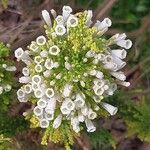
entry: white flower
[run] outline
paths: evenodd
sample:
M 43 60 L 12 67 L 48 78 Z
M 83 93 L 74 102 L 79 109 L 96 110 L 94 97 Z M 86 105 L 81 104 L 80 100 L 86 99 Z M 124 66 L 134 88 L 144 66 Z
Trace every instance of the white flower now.
M 30 77 L 22 76 L 24 77 L 20 77 L 19 80 L 20 83 L 25 83 L 25 84 L 30 82 Z
M 70 27 L 76 27 L 78 24 L 78 18 L 73 15 L 70 15 L 67 21 L 67 26 Z
M 81 106 L 81 113 L 85 116 L 89 115 L 88 114 L 88 111 L 89 109 L 85 104 L 82 108 Z
M 68 70 L 70 70 L 72 67 L 70 63 L 66 62 L 65 63 L 65 68 Z
M 62 25 L 58 25 L 55 27 L 55 31 L 58 36 L 61 36 L 65 34 L 66 32 L 66 28 Z
M 45 69 L 51 70 L 53 67 L 53 61 L 50 59 L 46 59 L 44 66 L 47 68 Z
M 43 58 L 48 57 L 48 52 L 45 50 L 44 50 L 40 52 L 40 56 Z
M 17 92 L 17 96 L 21 98 L 25 97 L 25 91 L 23 89 L 19 89 Z
M 48 26 L 52 26 L 51 19 L 48 11 L 47 10 L 43 10 L 42 13 L 43 18 L 46 23 Z
M 89 28 L 92 23 L 91 18 L 92 20 L 93 14 L 92 10 L 88 10 L 87 13 L 86 24 Z
M 131 86 L 130 85 L 130 82 L 127 82 L 123 81 L 125 82 L 121 81 L 117 81 L 117 84 L 127 87 Z
M 104 86 L 104 80 L 98 79 L 94 79 L 94 81 L 93 81 L 95 86 L 100 88 Z
M 71 113 L 71 110 L 70 110 L 65 106 L 62 105 L 60 108 L 60 109 L 62 113 L 62 114 L 67 115 Z
M 121 59 L 122 59 L 126 58 L 127 52 L 123 49 L 115 49 L 117 50 L 112 50 L 111 53 L 116 56 L 120 58 Z
M 47 70 L 43 72 L 44 77 L 49 77 L 51 73 L 51 71 L 49 70 Z
M 76 107 L 79 108 L 83 107 L 85 103 L 85 100 L 83 99 L 85 99 L 83 95 L 78 93 L 77 95 L 76 93 L 76 99 L 74 100 L 75 104 Z
M 120 72 L 110 72 L 112 76 L 113 76 L 118 79 L 122 81 L 125 81 L 126 79 L 126 77 L 122 71 L 118 71 Z
M 93 89 L 94 87 L 94 91 L 97 96 L 101 96 L 104 92 L 104 90 L 105 89 L 94 86 Z
M 40 127 L 43 128 L 47 128 L 49 125 L 49 121 L 47 119 L 44 119 L 40 120 Z
M 116 42 L 117 45 L 122 47 L 126 49 L 127 49 L 131 48 L 132 44 L 131 40 L 120 40 Z
M 54 95 L 54 90 L 51 88 L 47 88 L 45 92 L 45 93 L 48 98 L 52 98 Z
M 29 58 L 29 56 L 24 52 L 22 48 L 19 48 L 15 50 L 15 56 L 18 60 L 22 59 L 20 60 L 28 60 Z
M 71 93 L 72 89 L 73 86 L 69 84 L 67 84 L 64 86 L 63 95 L 65 97 L 69 97 Z
M 102 102 L 101 103 L 102 107 L 107 111 L 111 114 L 109 115 L 115 115 L 117 113 L 118 109 L 118 108 L 106 103 Z
M 85 116 L 80 112 L 82 111 L 78 111 L 78 118 L 79 122 L 84 122 L 85 118 Z
M 54 19 L 55 17 L 56 19 L 57 14 L 55 10 L 53 9 L 50 10 L 50 11 Z
M 67 98 L 63 101 L 62 106 L 63 107 L 64 107 L 71 111 L 72 110 L 74 110 L 75 106 L 74 102 L 69 98 Z
M 35 70 L 38 74 L 39 73 L 43 71 L 43 66 L 39 64 L 35 65 Z
M 28 47 L 34 52 L 38 51 L 38 47 L 36 43 L 32 42 L 30 46 Z
M 23 75 L 25 76 L 29 76 L 29 69 L 26 67 L 25 66 L 22 70 Z
M 57 129 L 61 124 L 62 120 L 62 115 L 60 113 L 54 121 L 53 124 L 53 128 Z
M 54 114 L 53 113 L 49 114 L 51 113 L 45 113 L 44 115 L 46 119 L 50 121 L 54 119 Z
M 25 93 L 30 94 L 32 91 L 32 86 L 29 84 L 28 84 L 24 86 L 24 89 Z
M 41 88 L 40 90 L 39 88 L 35 90 L 34 89 L 34 94 L 36 98 L 42 98 L 44 94 L 44 90 L 43 92 Z
M 34 114 L 37 116 L 41 116 L 43 113 L 43 109 L 38 106 L 36 106 L 33 110 Z
M 37 36 L 36 43 L 41 46 L 46 44 L 46 38 L 42 35 L 38 37 Z
M 102 72 L 101 71 L 97 71 L 96 76 L 98 79 L 102 79 L 104 76 Z
M 97 114 L 91 109 L 89 109 L 88 114 L 88 118 L 91 120 L 95 119 L 97 116 Z
M 64 21 L 66 21 L 71 13 L 72 12 L 72 8 L 69 6 L 64 6 L 62 10 L 64 12 L 62 13 Z
M 57 23 L 57 24 L 62 25 L 63 25 L 64 22 L 63 17 L 62 15 L 58 15 L 55 19 Z
M 86 126 L 87 128 L 87 132 L 94 132 L 96 129 L 96 127 L 95 127 L 90 119 L 86 118 L 85 121 Z
M 56 106 L 56 97 L 52 97 L 54 98 L 50 98 L 47 103 L 47 105 L 45 109 L 46 112 L 52 114 L 53 114 Z
M 112 23 L 110 19 L 109 18 L 105 18 L 102 22 L 99 22 L 98 26 L 98 30 L 102 30 L 102 29 L 110 27 Z
M 43 81 L 42 80 L 41 76 L 37 75 L 34 75 L 32 78 L 32 82 L 34 82 L 35 84 L 39 84 Z
M 45 108 L 47 106 L 47 102 L 43 99 L 41 99 L 37 102 L 37 106 L 39 106 L 39 108 Z
M 54 45 L 53 46 L 49 48 L 49 53 L 52 55 L 58 55 L 60 51 L 61 50 L 57 47 L 59 46 Z

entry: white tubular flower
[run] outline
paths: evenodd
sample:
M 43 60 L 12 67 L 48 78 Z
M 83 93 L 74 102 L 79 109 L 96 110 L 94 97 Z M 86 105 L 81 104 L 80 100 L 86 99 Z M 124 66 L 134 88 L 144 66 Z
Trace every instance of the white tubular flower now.
M 93 81 L 95 86 L 100 88 L 103 87 L 105 82 L 104 81 L 104 80 L 97 79 L 93 79 L 95 80 Z
M 117 50 L 113 50 L 111 51 L 112 55 L 114 55 L 119 58 L 122 59 L 126 58 L 127 53 L 123 48 L 122 50 L 118 49 Z
M 71 111 L 72 110 L 74 110 L 75 106 L 74 102 L 69 98 L 67 98 L 63 101 L 62 105 L 63 109 L 64 107 Z
M 96 55 L 96 58 L 101 61 L 104 61 L 105 57 L 105 55 L 100 53 Z
M 69 97 L 71 93 L 73 86 L 69 84 L 67 84 L 64 86 L 63 95 L 65 97 Z
M 55 31 L 58 36 L 61 36 L 65 34 L 66 32 L 66 28 L 62 25 L 58 25 L 55 27 Z
M 33 83 L 32 82 L 32 87 L 33 91 L 35 91 L 40 88 L 39 84 Z
M 8 92 L 12 89 L 12 86 L 8 84 L 4 85 L 4 89 L 7 93 Z
M 78 117 L 73 117 L 75 118 L 71 118 L 71 124 L 73 128 L 73 129 L 77 134 L 80 130 L 79 125 L 79 122 Z
M 56 106 L 56 98 L 54 97 L 50 99 L 49 99 L 46 107 L 45 110 L 47 113 L 53 114 Z
M 42 80 L 41 76 L 37 75 L 34 75 L 32 78 L 32 82 L 36 84 L 40 84 L 42 81 Z
M 25 66 L 22 70 L 23 75 L 25 76 L 29 76 L 29 69 L 26 67 Z
M 19 102 L 23 102 L 24 103 L 28 101 L 28 100 L 27 96 L 23 97 L 18 97 Z
M 127 87 L 131 86 L 130 85 L 130 82 L 117 81 L 117 84 Z
M 104 64 L 104 68 L 107 69 L 114 71 L 117 71 L 118 69 L 118 68 L 117 64 L 116 64 L 112 62 Z
M 36 43 L 40 46 L 47 44 L 46 43 L 46 38 L 42 35 L 38 37 L 37 36 Z
M 48 56 L 48 52 L 45 50 L 44 50 L 40 52 L 40 56 L 43 58 L 49 57 Z
M 113 56 L 113 61 L 116 65 L 117 63 L 117 70 L 121 69 L 122 68 L 126 65 L 126 62 L 123 61 L 119 58 L 115 56 Z
M 74 100 L 76 108 L 77 107 L 78 108 L 82 108 L 84 106 L 85 102 L 85 100 L 83 99 L 85 99 L 83 95 L 79 93 L 77 94 L 76 95 L 76 99 Z
M 17 97 L 22 98 L 26 96 L 25 91 L 23 89 L 19 89 L 17 92 Z
M 8 68 L 7 66 L 5 70 L 8 71 L 16 71 L 16 67 L 14 66 L 8 66 Z
M 62 15 L 58 15 L 55 19 L 58 25 L 63 25 L 64 23 L 63 16 Z
M 78 18 L 76 16 L 72 15 L 70 15 L 67 21 L 67 27 L 76 27 L 78 24 Z
M 100 103 L 101 101 L 104 97 L 103 96 L 99 96 L 99 97 L 94 96 L 92 97 L 93 99 L 96 103 Z
M 46 59 L 45 64 L 44 65 L 46 69 L 51 70 L 53 67 L 53 61 L 50 59 Z
M 35 91 L 34 89 L 34 94 L 36 98 L 42 98 L 44 95 L 44 91 L 41 90 L 43 89 L 36 89 Z
M 93 88 L 95 93 L 97 96 L 101 96 L 104 92 L 104 89 L 102 88 L 96 87 L 94 86 Z
M 57 14 L 55 10 L 53 9 L 50 10 L 50 11 L 54 19 L 55 17 L 56 19 Z
M 53 128 L 57 129 L 61 124 L 62 120 L 62 115 L 60 113 L 54 121 L 53 124 Z
M 59 54 L 60 52 L 60 48 L 59 50 L 58 46 L 54 45 L 53 46 L 49 48 L 49 52 L 51 55 L 55 55 L 55 56 Z
M 28 47 L 34 52 L 38 51 L 38 47 L 36 43 L 32 42 L 30 46 Z
M 62 114 L 67 115 L 69 115 L 71 112 L 71 110 L 70 110 L 65 106 L 62 105 L 60 108 L 60 109 L 62 113 Z
M 28 84 L 24 86 L 24 89 L 25 93 L 30 94 L 32 91 L 32 86 L 29 84 Z
M 54 119 L 54 114 L 46 113 L 44 115 L 46 119 L 50 121 Z
M 80 112 L 82 111 L 78 111 L 78 118 L 79 122 L 84 122 L 85 118 L 85 116 Z
M 95 52 L 90 50 L 90 51 L 87 52 L 85 56 L 88 58 L 91 58 L 95 56 Z
M 97 72 L 96 70 L 92 70 L 88 73 L 92 76 L 96 76 Z
M 98 79 L 102 79 L 104 76 L 102 72 L 101 71 L 97 71 L 96 76 Z
M 113 76 L 118 79 L 122 81 L 125 81 L 126 79 L 126 77 L 122 71 L 118 71 L 120 72 L 110 72 L 112 76 Z
M 62 11 L 63 20 L 66 21 L 70 15 L 72 11 L 72 8 L 69 6 L 64 6 L 62 10 L 63 12 Z
M 81 109 L 81 113 L 85 116 L 89 115 L 88 114 L 88 111 L 89 109 L 85 104 Z
M 91 26 L 92 22 L 91 20 L 93 16 L 93 14 L 92 10 L 88 10 L 87 13 L 86 24 L 89 28 Z
M 42 72 L 43 70 L 43 66 L 39 64 L 38 63 L 35 67 L 35 71 L 38 73 Z
M 37 56 L 34 58 L 34 62 L 37 64 L 40 64 L 43 60 L 41 56 Z
M 118 109 L 118 108 L 106 103 L 102 102 L 101 103 L 102 107 L 107 111 L 111 114 L 109 115 L 115 115 L 117 113 Z
M 46 78 L 50 76 L 51 72 L 50 70 L 47 70 L 43 72 L 44 77 L 46 77 Z
M 4 87 L 0 86 L 0 94 L 4 93 L 3 92 L 3 88 Z
M 34 114 L 37 116 L 41 116 L 43 113 L 43 109 L 38 106 L 36 106 L 33 110 Z
M 45 94 L 48 98 L 52 98 L 54 95 L 54 90 L 51 88 L 47 88 L 45 92 Z
M 85 121 L 86 126 L 87 128 L 87 132 L 94 132 L 96 129 L 96 127 L 95 127 L 90 119 L 86 118 Z
M 119 34 L 118 33 L 114 35 L 109 39 L 113 41 L 113 42 L 117 42 L 121 40 L 125 40 L 126 36 L 127 37 L 125 33 Z
M 47 119 L 44 119 L 40 120 L 40 127 L 43 128 L 47 128 L 49 125 L 49 121 Z
M 38 105 L 40 109 L 41 107 L 42 109 L 46 107 L 47 105 L 47 104 L 46 100 L 42 99 L 41 99 L 37 102 L 37 107 Z
M 15 56 L 18 60 L 22 59 L 20 60 L 25 60 L 29 58 L 29 56 L 24 52 L 22 48 L 19 48 L 15 50 Z
M 102 22 L 100 22 L 98 26 L 98 30 L 102 30 L 102 29 L 110 27 L 112 23 L 110 19 L 109 18 L 105 18 Z
M 30 77 L 22 76 L 24 77 L 20 77 L 19 80 L 20 83 L 25 83 L 25 84 L 30 82 Z
M 88 114 L 88 118 L 91 120 L 95 119 L 97 116 L 97 114 L 91 109 L 89 109 Z
M 121 40 L 115 43 L 117 44 L 117 45 L 122 47 L 126 49 L 130 49 L 132 45 L 132 44 L 131 40 Z
M 51 27 L 52 25 L 50 16 L 48 11 L 47 10 L 43 10 L 42 12 L 42 16 L 47 25 Z

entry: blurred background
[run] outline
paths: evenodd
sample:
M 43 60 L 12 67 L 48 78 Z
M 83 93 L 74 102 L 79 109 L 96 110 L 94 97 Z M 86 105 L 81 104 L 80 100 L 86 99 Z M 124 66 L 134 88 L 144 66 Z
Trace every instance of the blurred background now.
M 105 34 L 106 38 L 108 38 L 116 33 L 126 33 L 129 39 L 133 40 L 133 46 L 128 52 L 127 60 L 127 65 L 124 70 L 128 80 L 132 85 L 128 88 L 120 88 L 116 94 L 108 99 L 109 103 L 119 108 L 119 111 L 117 115 L 113 117 L 108 116 L 104 117 L 99 117 L 96 121 L 97 127 L 97 131 L 91 134 L 83 133 L 80 139 L 76 139 L 72 149 L 75 150 L 114 150 L 112 149 L 121 150 L 150 150 L 150 0 L 0 0 L 0 41 L 7 43 L 9 43 L 12 50 L 12 57 L 9 59 L 14 59 L 13 52 L 17 47 L 25 47 L 38 36 L 44 33 L 43 26 L 43 22 L 41 18 L 41 12 L 44 8 L 49 11 L 53 8 L 59 13 L 64 5 L 68 5 L 72 7 L 75 13 L 76 12 L 89 9 L 93 10 L 94 14 L 93 20 L 99 19 L 101 20 L 108 16 L 112 20 L 113 24 L 111 28 Z M 23 112 L 31 106 L 18 103 L 15 97 L 11 96 L 11 101 L 5 101 L 6 105 L 1 105 L 0 112 L 0 150 L 64 150 L 63 144 L 55 144 L 50 142 L 47 146 L 41 146 L 40 144 L 42 132 L 37 129 L 29 129 L 29 126 L 22 116 Z M 19 70 L 15 75 L 17 80 L 21 73 Z M 16 63 L 17 68 L 21 68 L 21 64 Z M 19 85 L 15 85 L 16 89 Z

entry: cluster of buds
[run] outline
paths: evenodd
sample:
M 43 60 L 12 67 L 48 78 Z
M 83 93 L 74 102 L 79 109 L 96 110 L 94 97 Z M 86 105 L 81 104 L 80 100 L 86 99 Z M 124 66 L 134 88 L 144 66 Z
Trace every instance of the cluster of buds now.
M 0 96 L 3 93 L 8 92 L 12 89 L 11 82 L 12 82 L 10 78 L 11 74 L 11 72 L 16 71 L 16 67 L 11 65 L 13 64 L 7 60 L 6 59 L 6 58 L 9 54 L 9 49 L 4 43 L 0 43 Z
M 55 10 L 50 10 L 53 17 L 53 24 L 49 13 L 45 10 L 41 11 L 45 22 L 46 37 L 42 35 L 40 36 L 28 46 L 28 50 L 24 51 L 22 48 L 18 48 L 15 52 L 15 57 L 19 60 L 23 61 L 26 65 L 22 70 L 23 75 L 18 81 L 25 84 L 17 92 L 18 100 L 21 102 L 33 102 L 33 98 L 34 100 L 33 115 L 38 119 L 40 128 L 47 128 L 51 125 L 55 129 L 60 127 L 64 120 L 70 121 L 71 128 L 77 133 L 82 129 L 80 127 L 81 123 L 85 123 L 88 132 L 93 132 L 97 129 L 92 121 L 96 118 L 99 110 L 103 108 L 112 115 L 116 114 L 118 108 L 104 102 L 104 98 L 113 95 L 117 88 L 117 85 L 129 86 L 131 84 L 125 81 L 126 77 L 122 71 L 119 71 L 127 64 L 123 60 L 126 56 L 127 53 L 125 49 L 129 49 L 132 45 L 132 42 L 128 39 L 126 39 L 126 34 L 116 34 L 109 39 L 105 39 L 103 35 L 112 24 L 111 20 L 108 17 L 101 21 L 97 20 L 96 23 L 92 22 L 92 11 L 90 10 L 74 14 L 72 14 L 72 8 L 68 6 L 64 6 L 62 10 L 62 14 L 57 16 Z M 121 47 L 122 48 L 114 49 L 114 45 Z

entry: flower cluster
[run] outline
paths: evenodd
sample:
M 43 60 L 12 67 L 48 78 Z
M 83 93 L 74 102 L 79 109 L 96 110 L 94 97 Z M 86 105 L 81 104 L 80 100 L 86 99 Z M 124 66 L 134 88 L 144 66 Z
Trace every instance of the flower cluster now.
M 0 42 L 0 96 L 3 93 L 8 92 L 10 91 L 12 87 L 11 84 L 12 84 L 11 81 L 12 83 L 11 79 L 13 78 L 10 78 L 11 74 L 10 72 L 15 71 L 16 69 L 16 67 L 14 66 L 12 66 L 12 62 L 9 61 L 5 58 L 8 57 L 9 53 L 9 49 L 5 44 Z
M 113 115 L 119 110 L 115 107 L 103 101 L 104 98 L 113 95 L 117 88 L 117 85 L 129 86 L 131 84 L 125 81 L 126 77 L 122 71 L 119 71 L 127 64 L 123 59 L 125 58 L 127 53 L 125 49 L 129 49 L 132 45 L 132 42 L 128 39 L 126 39 L 126 34 L 116 34 L 109 39 L 105 39 L 103 35 L 112 24 L 111 20 L 108 17 L 101 21 L 97 20 L 96 23 L 92 22 L 92 11 L 90 10 L 74 14 L 72 14 L 72 8 L 68 6 L 64 6 L 61 15 L 57 15 L 55 11 L 50 10 L 54 20 L 53 23 L 49 14 L 46 10 L 42 10 L 42 15 L 46 24 L 45 26 L 46 33 L 46 37 L 42 35 L 40 36 L 28 46 L 28 50 L 23 50 L 22 48 L 18 48 L 15 52 L 15 57 L 19 60 L 23 61 L 26 65 L 22 70 L 23 75 L 18 81 L 25 84 L 17 92 L 18 100 L 21 102 L 31 102 L 34 104 L 33 111 L 33 116 L 35 116 L 38 121 L 38 125 L 42 128 L 47 128 L 50 126 L 55 129 L 59 128 L 64 121 L 70 122 L 70 128 L 77 133 L 81 130 L 80 124 L 85 123 L 88 132 L 94 132 L 96 128 L 92 121 L 92 120 L 96 118 L 99 110 L 103 108 L 111 114 L 109 115 Z

